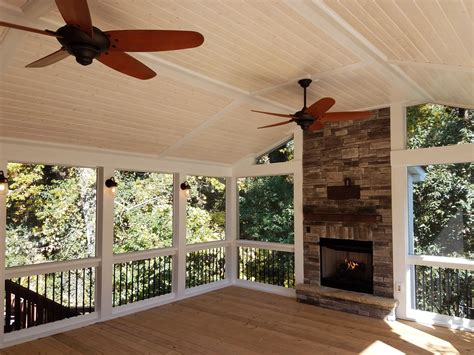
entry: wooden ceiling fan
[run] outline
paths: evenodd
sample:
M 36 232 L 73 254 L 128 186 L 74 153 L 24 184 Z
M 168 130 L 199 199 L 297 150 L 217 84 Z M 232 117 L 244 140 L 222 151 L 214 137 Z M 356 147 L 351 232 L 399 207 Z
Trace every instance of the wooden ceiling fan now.
M 89 65 L 95 59 L 115 70 L 136 78 L 144 80 L 157 76 L 154 71 L 125 52 L 144 52 L 176 50 L 197 47 L 203 43 L 204 38 L 200 33 L 192 31 L 158 30 L 125 30 L 103 31 L 93 26 L 88 6 L 86 0 L 54 0 L 66 24 L 56 31 L 40 30 L 6 22 L 0 21 L 0 26 L 56 37 L 61 45 L 59 50 L 25 66 L 31 68 L 44 67 L 55 63 L 71 55 L 75 57 L 77 62 L 83 65 Z
M 279 126 L 294 122 L 304 130 L 313 131 L 318 131 L 324 127 L 324 123 L 328 122 L 352 120 L 358 120 L 367 119 L 373 116 L 373 112 L 369 111 L 339 112 L 327 112 L 335 103 L 335 99 L 328 97 L 322 98 L 308 107 L 306 105 L 306 90 L 313 81 L 310 79 L 302 79 L 297 82 L 304 90 L 304 105 L 301 110 L 293 114 L 283 114 L 253 110 L 250 111 L 254 112 L 281 117 L 290 118 L 289 120 L 265 126 L 259 127 L 257 129 Z

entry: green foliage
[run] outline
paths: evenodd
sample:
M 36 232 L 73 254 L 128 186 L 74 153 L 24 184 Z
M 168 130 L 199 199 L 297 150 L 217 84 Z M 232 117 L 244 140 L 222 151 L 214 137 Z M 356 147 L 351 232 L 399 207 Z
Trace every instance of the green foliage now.
M 420 254 L 438 255 L 474 258 L 473 216 L 472 211 L 474 203 L 473 174 L 474 164 L 464 164 L 434 165 L 425 167 L 426 173 L 425 181 L 414 184 L 413 198 L 414 216 L 415 253 Z M 407 135 L 409 148 L 417 148 L 452 145 L 472 142 L 474 137 L 474 128 L 473 111 L 439 105 L 427 104 L 407 108 Z
M 294 213 L 293 202 L 293 179 L 291 175 L 285 176 L 273 176 L 251 177 L 239 179 L 238 185 L 239 189 L 240 236 L 240 239 L 242 239 L 281 243 L 293 243 L 294 236 L 293 217 Z
M 8 163 L 9 189 L 7 200 L 7 221 L 6 262 L 7 266 L 22 265 L 50 261 L 60 261 L 93 256 L 95 252 L 95 194 L 96 174 L 94 169 L 56 166 Z
M 286 162 L 294 159 L 294 140 L 293 138 L 279 146 L 271 150 L 271 151 L 260 156 L 256 160 L 256 164 L 269 164 L 273 163 Z
M 187 181 L 191 187 L 189 191 L 187 209 L 186 211 L 187 215 L 186 221 L 187 225 L 187 243 L 190 244 L 220 240 L 225 240 L 225 179 L 221 178 L 198 176 L 188 176 Z
M 173 221 L 173 174 L 140 172 L 116 171 L 115 176 L 118 186 L 115 198 L 114 253 L 120 253 L 166 247 L 172 247 L 173 231 L 172 227 Z
M 422 105 L 414 106 L 407 108 L 407 145 L 410 149 L 443 146 L 474 142 L 474 127 L 473 110 L 469 110 L 433 104 L 424 104 Z

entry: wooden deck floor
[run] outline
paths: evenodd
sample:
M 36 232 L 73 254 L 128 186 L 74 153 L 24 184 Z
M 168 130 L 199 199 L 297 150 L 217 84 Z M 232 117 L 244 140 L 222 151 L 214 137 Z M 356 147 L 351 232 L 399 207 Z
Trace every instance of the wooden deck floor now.
M 348 353 L 379 354 L 398 354 L 402 353 L 423 354 L 474 354 L 474 334 L 407 322 L 386 322 L 297 303 L 294 299 L 233 287 L 224 289 L 139 313 L 3 349 L 0 354 L 27 354 L 42 353 L 97 354 L 150 353 L 177 354 L 256 354 L 261 353 L 284 354 L 344 354 Z

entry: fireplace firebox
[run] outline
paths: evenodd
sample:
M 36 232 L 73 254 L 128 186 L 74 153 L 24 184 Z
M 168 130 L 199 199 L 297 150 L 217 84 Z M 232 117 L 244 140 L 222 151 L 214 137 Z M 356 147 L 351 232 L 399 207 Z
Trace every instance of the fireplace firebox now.
M 327 238 L 320 238 L 320 247 L 321 285 L 324 286 L 358 292 L 373 294 L 373 247 L 371 241 L 348 240 Z

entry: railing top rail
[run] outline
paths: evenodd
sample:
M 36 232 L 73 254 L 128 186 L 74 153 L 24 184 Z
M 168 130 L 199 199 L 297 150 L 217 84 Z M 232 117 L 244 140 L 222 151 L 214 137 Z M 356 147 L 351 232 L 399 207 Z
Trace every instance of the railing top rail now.
M 84 259 L 80 259 L 69 261 L 54 262 L 50 262 L 39 264 L 21 266 L 17 266 L 6 268 L 5 273 L 5 278 L 8 279 L 28 276 L 35 275 L 52 273 L 71 270 L 74 269 L 80 269 L 90 267 L 95 267 L 99 266 L 100 262 L 100 258 L 86 258 Z
M 132 261 L 149 259 L 161 256 L 168 256 L 177 254 L 178 249 L 174 247 L 169 248 L 158 248 L 141 251 L 131 252 L 127 253 L 115 254 L 113 257 L 113 263 L 115 264 L 127 262 Z
M 272 242 L 261 242 L 259 241 L 245 240 L 240 239 L 236 241 L 236 244 L 241 247 L 259 248 L 264 249 L 279 251 L 290 252 L 294 252 L 295 249 L 293 244 L 274 243 Z
M 200 243 L 196 244 L 188 245 L 186 247 L 186 251 L 187 253 L 200 250 L 209 249 L 228 246 L 230 243 L 230 241 L 224 240 L 219 240 L 221 241 L 216 241 Z
M 440 267 L 449 268 L 453 268 L 467 270 L 474 270 L 474 260 L 465 259 L 461 258 L 449 257 L 438 256 L 420 255 L 409 255 L 406 257 L 409 264 L 418 265 Z

